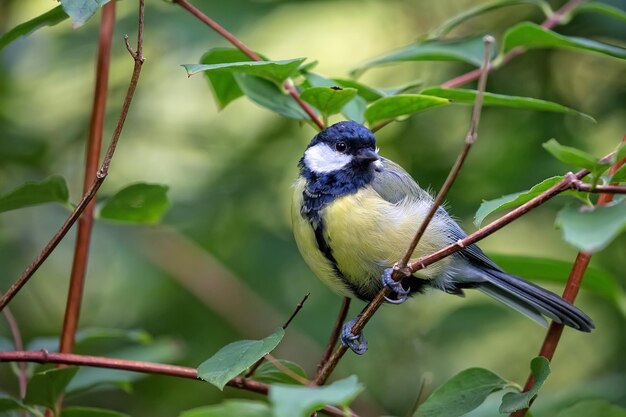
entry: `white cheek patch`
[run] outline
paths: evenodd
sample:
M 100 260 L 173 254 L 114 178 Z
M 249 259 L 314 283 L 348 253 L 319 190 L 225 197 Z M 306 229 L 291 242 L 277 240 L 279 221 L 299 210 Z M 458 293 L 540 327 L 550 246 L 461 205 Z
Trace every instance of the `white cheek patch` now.
M 316 173 L 326 173 L 339 170 L 341 169 L 351 162 L 352 156 L 343 154 L 335 151 L 327 145 L 319 142 L 318 144 L 306 150 L 304 157 L 305 165 L 312 171 Z

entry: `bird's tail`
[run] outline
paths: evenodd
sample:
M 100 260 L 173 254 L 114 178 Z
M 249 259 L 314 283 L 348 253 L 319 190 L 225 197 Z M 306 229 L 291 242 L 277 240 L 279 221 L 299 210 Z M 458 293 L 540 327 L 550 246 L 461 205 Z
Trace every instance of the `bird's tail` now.
M 542 325 L 547 326 L 546 317 L 570 327 L 585 332 L 590 332 L 595 327 L 591 318 L 574 306 L 559 296 L 519 277 L 511 275 L 499 270 L 488 268 L 480 268 L 481 282 L 476 283 L 476 289 L 518 311 Z

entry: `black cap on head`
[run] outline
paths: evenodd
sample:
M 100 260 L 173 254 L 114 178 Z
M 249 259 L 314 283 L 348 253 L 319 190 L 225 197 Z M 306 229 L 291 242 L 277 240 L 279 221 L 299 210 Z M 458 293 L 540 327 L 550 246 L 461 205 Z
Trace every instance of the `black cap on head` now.
M 323 143 L 332 144 L 341 141 L 348 141 L 360 147 L 375 147 L 375 136 L 371 131 L 362 125 L 353 121 L 341 121 L 321 131 L 314 137 L 309 146 L 313 146 L 320 142 Z

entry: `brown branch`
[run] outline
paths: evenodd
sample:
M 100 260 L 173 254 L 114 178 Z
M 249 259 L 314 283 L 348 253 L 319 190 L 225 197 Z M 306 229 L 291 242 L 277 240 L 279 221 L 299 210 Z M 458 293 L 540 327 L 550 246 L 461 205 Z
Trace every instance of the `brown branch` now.
M 143 32 L 143 22 L 144 0 L 139 0 L 139 23 L 137 52 L 133 51 L 128 44 L 128 38 L 125 37 L 127 47 L 134 60 L 134 68 L 118 121 L 105 157 L 102 164 L 89 188 L 83 196 L 78 204 L 49 242 L 20 276 L 0 299 L 0 311 L 5 307 L 27 282 L 53 251 L 81 215 L 100 187 L 108 174 L 109 167 L 113 156 L 136 89 L 144 59 L 142 54 Z
M 83 187 L 83 193 L 87 192 L 97 173 L 100 155 L 104 127 L 110 60 L 110 56 L 115 19 L 115 2 L 111 2 L 102 7 L 101 23 L 99 37 L 94 98 L 92 108 L 88 144 L 86 152 L 85 173 Z M 74 341 L 79 319 L 85 278 L 87 267 L 90 242 L 94 218 L 95 196 L 86 207 L 78 222 L 78 226 L 71 274 L 59 351 L 63 353 L 69 353 L 73 351 Z
M 343 323 L 344 323 L 349 310 L 351 299 L 345 296 L 341 306 L 334 326 L 327 344 L 326 348 L 320 361 L 317 367 L 316 378 L 318 377 L 320 372 L 328 361 L 339 338 Z
M 51 363 L 123 370 L 149 374 L 155 374 L 196 380 L 200 380 L 196 369 L 187 367 L 165 364 L 84 355 L 61 353 L 51 353 L 44 350 L 37 351 L 22 351 L 0 352 L 0 362 L 20 362 Z M 246 379 L 238 375 L 226 384 L 231 387 L 245 390 L 264 395 L 268 394 L 270 386 L 260 382 Z M 326 406 L 321 410 L 324 414 L 334 417 L 343 417 L 347 415 L 341 410 L 332 406 Z M 349 416 L 359 417 L 351 411 Z
M 434 216 L 457 177 L 464 162 L 472 146 L 477 138 L 477 132 L 482 106 L 483 97 L 488 73 L 490 53 L 494 40 L 492 36 L 486 35 L 483 39 L 485 46 L 485 50 L 481 75 L 469 129 L 464 142 L 464 147 L 460 152 L 443 185 L 417 231 L 402 259 L 394 265 L 392 276 L 394 280 L 399 281 L 413 273 L 407 265 L 416 247 Z M 365 308 L 352 328 L 353 334 L 359 334 L 371 317 L 382 304 L 389 293 L 388 288 L 382 288 L 374 298 Z M 324 384 L 347 349 L 342 345 L 335 350 L 326 364 L 318 372 L 316 382 L 319 386 Z
M 561 23 L 563 16 L 569 13 L 573 9 L 586 0 L 570 0 L 558 10 L 551 14 L 541 25 L 544 29 L 551 29 Z M 475 80 L 480 77 L 481 69 L 475 69 L 473 70 L 442 83 L 440 87 L 447 88 L 454 88 Z M 519 47 L 513 49 L 503 56 L 501 61 L 497 66 L 490 64 L 488 72 L 490 72 L 501 67 L 509 62 L 516 57 L 526 52 L 526 49 Z
M 596 185 L 594 188 L 592 185 L 578 181 L 577 181 L 572 183 L 570 188 L 574 190 L 585 192 L 595 193 L 612 194 L 626 194 L 626 186 L 612 185 Z
M 196 17 L 240 50 L 254 61 L 262 61 L 261 57 L 253 51 L 234 35 L 187 1 L 188 0 L 172 0 L 176 3 Z M 317 127 L 321 130 L 325 128 L 324 124 L 311 107 L 301 99 L 299 94 L 296 88 L 289 79 L 283 83 L 283 87 L 310 118 Z
M 300 302 L 299 302 L 294 311 L 289 318 L 281 327 L 286 330 L 289 325 L 302 308 L 304 304 L 310 295 L 310 293 L 307 293 Z M 251 377 L 258 368 L 263 362 L 265 359 L 265 357 L 261 357 L 259 360 L 252 365 L 244 376 L 246 378 Z
M 24 348 L 23 341 L 19 327 L 17 321 L 9 308 L 7 306 L 2 312 L 8 325 L 13 338 L 14 345 L 17 350 L 23 350 Z M 19 391 L 20 397 L 21 399 L 25 398 L 28 379 L 26 364 L 20 363 L 18 367 L 19 368 L 18 379 Z
M 573 304 L 580 288 L 586 269 L 591 259 L 592 253 L 582 251 L 578 253 L 567 281 L 562 297 L 569 302 Z M 550 325 L 540 349 L 539 356 L 545 357 L 550 361 L 552 360 L 564 329 L 564 325 L 553 321 Z M 613 194 L 605 193 L 598 198 L 597 206 L 605 205 L 611 202 L 613 198 Z M 534 384 L 534 378 L 531 372 L 528 377 L 522 392 L 526 392 L 532 388 Z M 615 163 L 608 172 L 613 175 L 620 167 L 626 163 L 626 157 L 622 160 Z M 524 417 L 529 409 L 527 408 L 510 413 L 510 417 Z M 530 404 L 532 405 L 534 398 Z

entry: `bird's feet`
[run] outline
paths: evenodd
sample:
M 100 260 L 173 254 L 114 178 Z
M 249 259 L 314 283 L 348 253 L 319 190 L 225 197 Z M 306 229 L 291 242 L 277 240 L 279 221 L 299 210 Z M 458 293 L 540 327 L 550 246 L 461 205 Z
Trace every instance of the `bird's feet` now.
M 355 354 L 361 355 L 365 353 L 368 349 L 368 345 L 362 333 L 357 335 L 352 332 L 352 328 L 355 323 L 359 319 L 360 315 L 347 322 L 343 326 L 342 331 L 340 337 L 340 341 L 343 346 L 351 349 Z
M 406 301 L 410 292 L 410 291 L 403 288 L 401 282 L 396 281 L 392 278 L 393 268 L 389 268 L 384 270 L 383 274 L 381 279 L 383 287 L 391 291 L 396 294 L 396 298 L 392 299 L 386 296 L 385 295 L 385 300 L 390 303 L 395 304 L 400 304 Z

